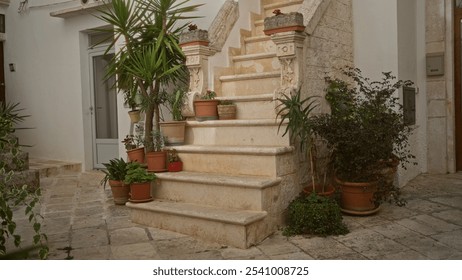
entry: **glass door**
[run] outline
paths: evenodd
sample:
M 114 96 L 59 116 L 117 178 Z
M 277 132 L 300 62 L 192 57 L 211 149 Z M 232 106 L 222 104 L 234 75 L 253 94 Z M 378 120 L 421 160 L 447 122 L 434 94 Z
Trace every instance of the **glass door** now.
M 90 56 L 91 60 L 92 78 L 92 104 L 93 140 L 93 159 L 95 168 L 104 168 L 103 163 L 108 163 L 110 159 L 118 158 L 118 134 L 117 111 L 117 95 L 114 86 L 114 76 L 109 79 L 105 79 L 106 73 L 106 68 L 109 62 L 114 56 L 114 54 L 95 53 Z

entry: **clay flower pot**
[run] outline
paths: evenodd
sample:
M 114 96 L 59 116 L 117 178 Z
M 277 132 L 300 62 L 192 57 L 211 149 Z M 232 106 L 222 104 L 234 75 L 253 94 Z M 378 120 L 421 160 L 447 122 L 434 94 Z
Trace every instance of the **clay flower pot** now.
M 150 152 L 146 154 L 146 162 L 148 167 L 148 171 L 151 172 L 163 172 L 167 171 L 166 166 L 167 156 L 167 152 L 165 151 L 161 151 L 159 152 Z
M 125 184 L 123 181 L 109 180 L 109 185 L 110 185 L 113 196 L 114 203 L 117 205 L 125 205 L 125 204 L 129 199 L 130 186 Z
M 378 189 L 378 182 L 346 182 L 339 179 L 335 177 L 335 181 L 339 187 L 341 192 L 341 208 L 342 212 L 349 214 L 356 215 L 370 215 L 375 213 L 380 209 L 375 204 L 374 199 L 374 195 Z
M 144 149 L 143 147 L 139 147 L 141 148 L 136 148 L 131 150 L 127 150 L 127 152 L 128 158 L 130 162 L 135 162 L 143 163 L 145 162 L 145 158 Z
M 172 162 L 168 163 L 168 164 L 167 168 L 169 172 L 177 172 L 182 171 L 183 167 L 183 162 L 179 161 L 175 162 Z
M 152 201 L 153 199 L 151 195 L 151 182 L 145 182 L 143 183 L 134 183 L 130 184 L 130 197 L 129 201 L 134 203 L 138 203 Z
M 218 119 L 218 113 L 217 108 L 219 101 L 217 100 L 196 100 L 195 102 L 194 100 L 195 116 L 197 121 L 216 120 Z

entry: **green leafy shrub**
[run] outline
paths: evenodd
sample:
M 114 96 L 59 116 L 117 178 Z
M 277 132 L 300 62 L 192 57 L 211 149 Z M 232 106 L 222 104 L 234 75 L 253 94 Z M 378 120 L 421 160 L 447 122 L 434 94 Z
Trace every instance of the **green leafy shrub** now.
M 103 164 L 106 168 L 106 170 L 102 170 L 102 171 L 105 175 L 105 176 L 100 183 L 106 185 L 106 184 L 109 180 L 124 181 L 127 171 L 128 163 L 126 162 L 121 158 L 120 159 L 116 158 L 111 160 L 110 159 L 109 163 L 103 163 Z
M 342 221 L 342 216 L 338 204 L 332 199 L 316 195 L 317 194 L 313 193 L 308 196 L 301 194 L 289 204 L 288 211 L 288 225 L 284 230 L 283 234 L 287 236 L 301 234 L 311 234 L 323 236 L 345 234 L 349 232 L 348 228 L 346 226 Z
M 129 164 L 128 162 L 127 174 L 125 178 L 125 183 L 127 184 L 138 183 L 142 183 L 152 181 L 156 179 L 157 178 L 155 174 L 153 173 L 149 173 L 140 163 L 136 162 L 130 162 Z

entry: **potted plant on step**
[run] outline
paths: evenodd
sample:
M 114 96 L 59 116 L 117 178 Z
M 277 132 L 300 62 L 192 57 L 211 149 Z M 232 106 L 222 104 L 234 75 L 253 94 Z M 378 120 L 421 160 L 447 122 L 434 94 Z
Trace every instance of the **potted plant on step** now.
M 311 115 L 318 105 L 316 96 L 310 96 L 303 98 L 301 90 L 300 89 L 288 95 L 284 94 L 276 100 L 280 103 L 277 107 L 277 116 L 280 117 L 278 130 L 287 123 L 283 136 L 289 133 L 292 141 L 293 142 L 299 143 L 301 151 L 307 153 L 307 157 L 309 160 L 309 172 L 311 180 L 310 185 L 304 188 L 304 190 L 307 194 L 314 193 L 324 196 L 332 196 L 335 190 L 332 184 L 327 181 L 327 175 L 328 170 L 326 165 L 321 173 L 325 175 L 320 178 L 318 164 L 317 151 L 313 129 L 314 124 L 312 115 Z
M 142 145 L 142 139 L 139 138 L 141 137 L 136 137 L 133 135 L 127 135 L 122 142 L 124 145 L 127 152 L 128 160 L 131 162 L 135 161 L 140 163 L 144 163 L 145 159 L 145 154 L 144 147 L 140 146 Z
M 207 92 L 200 97 L 200 100 L 194 100 L 195 117 L 197 121 L 216 120 L 218 119 L 218 113 L 217 108 L 219 101 L 215 100 L 216 94 L 215 92 L 211 90 L 207 90 Z
M 128 201 L 130 188 L 124 182 L 125 177 L 127 173 L 127 167 L 128 165 L 122 158 L 118 159 L 116 158 L 109 161 L 109 163 L 103 163 L 106 169 L 101 170 L 105 175 L 101 182 L 105 188 L 107 183 L 109 183 L 113 195 L 114 203 L 117 205 L 124 205 Z
M 221 120 L 225 120 L 236 119 L 236 115 L 237 107 L 231 100 L 221 100 L 218 105 L 217 107 L 219 119 Z
M 125 184 L 130 185 L 130 197 L 129 201 L 134 203 L 138 203 L 152 201 L 153 199 L 151 195 L 151 183 L 156 180 L 157 176 L 153 173 L 149 173 L 140 163 L 136 162 L 129 162 L 127 168 L 127 173 L 124 180 Z
M 148 172 L 163 172 L 167 171 L 166 167 L 167 153 L 168 152 L 164 151 L 165 139 L 160 131 L 153 131 L 152 139 L 152 143 L 145 143 L 145 145 L 152 146 L 151 151 L 146 153 L 146 161 L 148 168 Z
M 396 80 L 392 73 L 383 73 L 383 79 L 379 81 L 372 81 L 362 76 L 361 70 L 354 68 L 346 68 L 342 71 L 344 79 L 326 77 L 327 88 L 325 97 L 331 108 L 331 114 L 324 114 L 314 117 L 314 132 L 325 140 L 333 152 L 333 164 L 335 171 L 335 179 L 341 190 L 341 207 L 344 212 L 359 215 L 366 215 L 376 213 L 383 201 L 392 201 L 401 206 L 404 202 L 399 198 L 400 190 L 393 183 L 393 179 L 398 163 L 401 162 L 403 168 L 414 158 L 409 149 L 409 137 L 413 129 L 404 123 L 403 108 L 399 101 L 397 91 L 403 87 L 413 85 L 411 81 Z
M 169 172 L 177 172 L 182 171 L 183 167 L 183 163 L 180 159 L 179 157 L 176 149 L 172 149 L 167 151 L 168 155 L 168 163 L 167 168 Z
M 186 122 L 181 112 L 187 91 L 183 89 L 177 89 L 174 94 L 167 95 L 167 107 L 172 115 L 173 121 L 160 123 L 160 129 L 165 138 L 165 144 L 169 146 L 178 145 L 184 144 L 185 138 L 185 132 Z

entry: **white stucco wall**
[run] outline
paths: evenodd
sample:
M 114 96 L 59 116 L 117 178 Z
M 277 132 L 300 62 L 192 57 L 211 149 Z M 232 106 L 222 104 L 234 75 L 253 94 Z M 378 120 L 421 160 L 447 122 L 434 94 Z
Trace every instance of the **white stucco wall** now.
M 408 165 L 408 170 L 399 170 L 399 184 L 403 185 L 421 172 L 425 172 L 427 168 L 426 153 L 426 118 L 425 69 L 425 2 L 416 0 L 408 0 L 404 1 L 392 0 L 383 1 L 379 0 L 353 0 L 354 52 L 354 58 L 355 66 L 361 69 L 364 75 L 372 79 L 381 79 L 381 73 L 390 71 L 400 79 L 413 81 L 417 87 L 419 92 L 416 96 L 416 123 L 413 134 L 410 139 L 412 153 L 417 157 L 418 166 Z
M 91 140 L 87 136 L 91 132 L 88 90 L 89 77 L 87 70 L 88 64 L 86 35 L 83 31 L 100 26 L 104 24 L 88 13 L 63 19 L 49 16 L 51 12 L 80 5 L 80 1 L 58 0 L 31 0 L 22 13 L 18 13 L 19 2 L 13 1 L 9 6 L 3 7 L 6 15 L 7 37 L 5 44 L 5 72 L 7 100 L 20 103 L 32 117 L 25 122 L 24 126 L 35 128 L 31 130 L 25 130 L 18 133 L 23 144 L 33 145 L 26 149 L 32 157 L 82 162 L 85 169 L 92 169 L 91 152 Z M 208 28 L 218 10 L 225 0 L 211 1 L 191 0 L 191 4 L 205 3 L 196 14 L 204 17 L 193 20 L 197 25 Z M 119 94 L 119 138 L 123 138 L 128 132 L 130 127 L 126 108 L 122 107 L 123 98 Z M 8 63 L 15 63 L 16 72 L 8 72 Z M 121 145 L 120 154 L 125 152 Z
M 16 67 L 16 72 L 5 71 L 7 100 L 14 102 L 20 102 L 26 113 L 32 115 L 23 126 L 35 128 L 18 132 L 23 144 L 33 145 L 29 148 L 24 148 L 34 157 L 84 162 L 83 120 L 79 31 L 95 27 L 101 24 L 97 19 L 90 15 L 86 15 L 67 19 L 50 17 L 50 12 L 75 5 L 74 3 L 56 4 L 64 1 L 41 0 L 43 1 L 30 1 L 22 13 L 18 13 L 19 2 L 13 1 L 6 11 L 6 25 L 7 39 L 5 43 L 5 64 L 14 63 Z

